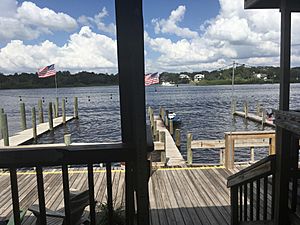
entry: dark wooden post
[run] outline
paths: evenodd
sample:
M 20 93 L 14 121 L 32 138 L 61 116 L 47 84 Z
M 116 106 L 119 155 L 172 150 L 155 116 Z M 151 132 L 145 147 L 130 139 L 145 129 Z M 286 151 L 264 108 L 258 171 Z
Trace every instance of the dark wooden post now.
M 134 189 L 136 190 L 137 216 L 137 224 L 142 225 L 149 225 L 149 219 L 148 172 L 147 154 L 146 133 L 146 124 L 144 74 L 144 35 L 142 9 L 142 0 L 115 0 L 116 12 L 117 38 L 118 63 L 118 67 L 120 83 L 120 102 L 121 118 L 122 140 L 123 142 L 132 144 L 133 148 L 132 157 L 133 163 L 126 162 L 126 172 L 125 176 L 126 182 L 126 225 L 133 224 L 134 216 Z
M 291 136 L 290 132 L 281 128 L 277 125 L 276 130 L 276 174 L 275 191 L 276 195 L 275 200 L 275 225 L 287 224 L 288 212 L 288 192 L 289 194 L 288 185 L 289 179 L 288 175 L 291 143 L 290 144 Z M 289 5 L 290 1 L 286 0 L 281 0 L 281 39 L 280 62 L 280 89 L 279 110 L 289 110 L 290 86 L 290 65 L 291 43 L 291 10 Z

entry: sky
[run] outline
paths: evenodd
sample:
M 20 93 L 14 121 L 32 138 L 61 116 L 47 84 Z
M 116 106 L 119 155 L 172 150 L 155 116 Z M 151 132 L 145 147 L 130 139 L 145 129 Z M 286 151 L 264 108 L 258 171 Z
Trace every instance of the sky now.
M 214 70 L 230 64 L 234 61 L 251 66 L 279 66 L 280 20 L 279 10 L 244 10 L 243 5 L 244 0 L 143 0 L 145 52 L 146 72 L 189 72 L 207 70 Z M 26 72 L 36 72 L 38 68 L 55 63 L 57 70 L 68 70 L 72 72 L 85 71 L 91 71 L 105 73 L 117 73 L 116 34 L 114 4 L 114 0 L 40 0 L 32 1 L 0 0 L 0 72 L 7 74 Z M 295 25 L 300 24 L 300 15 L 292 14 L 292 66 L 300 66 L 300 27 Z

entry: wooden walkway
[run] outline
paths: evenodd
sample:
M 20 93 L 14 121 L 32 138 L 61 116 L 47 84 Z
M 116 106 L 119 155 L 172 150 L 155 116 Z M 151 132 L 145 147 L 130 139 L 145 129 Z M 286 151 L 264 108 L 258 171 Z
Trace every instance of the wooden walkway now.
M 155 118 L 154 118 L 157 122 L 157 130 L 161 131 L 165 131 L 166 139 L 166 151 L 167 165 L 170 166 L 182 166 L 186 164 L 185 160 L 184 159 L 176 145 L 171 135 L 168 130 L 165 126 L 163 122 L 160 118 L 159 116 L 155 116 Z
M 222 168 L 168 168 L 156 170 L 152 175 L 149 184 L 150 207 L 151 225 L 196 225 L 200 224 L 207 225 L 223 225 L 230 224 L 230 205 L 229 190 L 226 186 L 226 178 L 239 169 L 229 170 Z M 52 169 L 44 173 L 46 204 L 49 209 L 56 210 L 63 207 L 62 176 L 61 171 Z M 38 202 L 36 183 L 36 176 L 34 172 L 19 172 L 18 176 L 20 203 L 20 208 L 27 208 L 33 204 L 37 204 Z M 11 216 L 12 206 L 9 177 L 8 173 L 2 173 L 0 176 L 0 219 L 2 220 Z M 125 173 L 121 170 L 114 170 L 112 174 L 113 184 L 113 196 L 115 206 L 119 206 L 125 201 L 124 186 L 124 181 Z M 86 169 L 80 168 L 69 169 L 69 176 L 70 188 L 80 190 L 85 190 L 88 186 Z M 95 188 L 95 197 L 98 202 L 106 202 L 106 180 L 105 171 L 98 168 L 94 172 Z M 35 218 L 30 212 L 28 212 L 22 224 L 30 225 L 34 224 Z
M 248 115 L 246 119 L 247 119 L 251 120 L 255 122 L 262 123 L 262 117 L 256 115 L 251 113 L 248 113 Z M 245 117 L 245 112 L 237 111 L 235 111 L 234 114 L 235 115 L 242 117 L 246 118 Z M 271 121 L 265 120 L 264 125 L 269 125 L 267 126 L 275 127 L 275 123 L 274 125 L 273 121 Z
M 12 146 L 16 146 L 21 145 L 33 139 L 33 129 L 31 128 L 17 133 L 13 136 L 9 137 L 9 145 Z M 38 124 L 37 127 L 37 136 L 39 136 L 49 131 L 49 124 L 47 121 L 46 123 Z M 63 117 L 53 118 L 53 127 L 54 129 L 57 127 L 61 126 L 63 123 Z M 66 118 L 66 123 L 74 119 L 74 117 L 68 116 Z M 2 138 L 0 141 L 0 147 L 4 147 L 4 142 Z

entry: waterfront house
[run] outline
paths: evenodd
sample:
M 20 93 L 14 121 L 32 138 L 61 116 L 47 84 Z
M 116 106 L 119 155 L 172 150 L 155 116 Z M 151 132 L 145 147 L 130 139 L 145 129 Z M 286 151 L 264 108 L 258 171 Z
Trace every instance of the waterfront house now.
M 186 74 L 180 74 L 179 77 L 179 79 L 186 79 L 190 80 L 190 77 Z
M 196 82 L 200 81 L 205 78 L 205 75 L 203 74 L 196 74 L 194 77 L 194 82 Z

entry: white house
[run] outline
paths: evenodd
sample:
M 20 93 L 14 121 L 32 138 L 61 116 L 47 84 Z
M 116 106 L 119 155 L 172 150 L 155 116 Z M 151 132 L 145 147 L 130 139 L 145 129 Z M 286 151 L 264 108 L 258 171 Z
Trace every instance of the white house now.
M 179 77 L 181 79 L 190 79 L 190 77 L 186 74 L 180 74 Z
M 194 77 L 194 81 L 196 82 L 201 80 L 205 78 L 205 75 L 203 74 L 196 74 Z
M 262 79 L 266 80 L 267 79 L 267 75 L 265 74 L 257 73 L 259 74 L 255 74 L 256 78 Z

